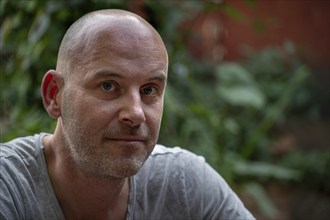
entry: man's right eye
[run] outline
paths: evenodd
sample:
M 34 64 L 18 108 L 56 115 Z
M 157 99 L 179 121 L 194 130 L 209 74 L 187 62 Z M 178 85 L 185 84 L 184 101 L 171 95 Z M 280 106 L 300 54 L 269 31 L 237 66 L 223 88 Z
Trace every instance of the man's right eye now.
M 114 86 L 112 82 L 103 82 L 101 86 L 102 86 L 102 89 L 106 92 L 112 91 L 114 88 Z

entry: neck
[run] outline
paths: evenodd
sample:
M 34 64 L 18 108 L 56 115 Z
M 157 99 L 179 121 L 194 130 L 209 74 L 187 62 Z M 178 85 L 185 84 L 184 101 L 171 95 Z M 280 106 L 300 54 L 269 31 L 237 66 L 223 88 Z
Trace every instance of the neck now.
M 83 172 L 70 161 L 70 157 L 64 156 L 68 153 L 61 148 L 61 143 L 58 144 L 54 136 L 46 136 L 44 139 L 45 155 L 48 171 L 55 193 L 66 219 L 125 219 L 128 204 L 129 190 L 129 178 L 117 179 L 111 179 L 103 177 L 98 177 L 94 175 Z

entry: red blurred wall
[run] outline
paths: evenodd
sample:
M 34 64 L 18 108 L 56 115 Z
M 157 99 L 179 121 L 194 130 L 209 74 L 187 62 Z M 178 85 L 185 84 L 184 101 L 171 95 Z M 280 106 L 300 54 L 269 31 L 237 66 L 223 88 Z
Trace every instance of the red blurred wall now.
M 304 60 L 315 65 L 321 65 L 330 64 L 330 0 L 272 0 L 256 1 L 254 5 L 249 6 L 246 2 L 238 0 L 231 0 L 225 2 L 239 10 L 241 14 L 240 20 L 236 21 L 226 16 L 222 16 L 222 21 L 227 29 L 228 35 L 224 42 L 228 52 L 224 59 L 231 60 L 242 58 L 239 52 L 240 44 L 247 44 L 252 46 L 257 49 L 261 49 L 268 45 L 277 45 L 282 46 L 286 40 L 291 40 L 296 45 L 299 56 Z
M 215 61 L 229 60 L 239 60 L 243 58 L 241 51 L 243 45 L 248 45 L 257 50 L 260 50 L 268 46 L 274 46 L 283 47 L 285 42 L 290 41 L 294 43 L 298 55 L 303 61 L 315 66 L 330 66 L 330 0 L 257 0 L 250 4 L 243 0 L 223 0 L 227 8 L 232 8 L 238 12 L 234 16 L 230 16 L 222 10 L 205 13 L 194 24 L 194 30 L 200 33 L 200 40 L 190 40 L 190 45 L 195 56 L 202 58 L 211 59 Z

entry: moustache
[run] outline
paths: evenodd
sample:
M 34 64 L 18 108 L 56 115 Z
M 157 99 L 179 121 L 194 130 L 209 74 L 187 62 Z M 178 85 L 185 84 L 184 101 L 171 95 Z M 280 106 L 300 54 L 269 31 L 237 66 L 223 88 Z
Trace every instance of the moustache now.
M 103 133 L 103 139 L 109 139 L 123 137 L 131 136 L 138 137 L 142 139 L 147 139 L 151 136 L 150 132 L 148 128 L 145 124 L 141 124 L 137 126 L 133 127 L 123 124 L 117 124 L 113 125 L 110 125 Z

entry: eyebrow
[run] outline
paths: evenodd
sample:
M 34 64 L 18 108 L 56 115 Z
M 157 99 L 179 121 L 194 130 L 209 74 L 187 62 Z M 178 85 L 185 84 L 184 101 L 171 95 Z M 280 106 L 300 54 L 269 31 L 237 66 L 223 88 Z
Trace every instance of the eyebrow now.
M 109 77 L 122 78 L 123 78 L 123 76 L 117 73 L 108 71 L 99 71 L 101 72 L 97 72 L 92 76 L 90 78 L 96 79 Z
M 159 74 L 156 76 L 155 76 L 148 78 L 148 81 L 151 81 L 156 80 L 162 82 L 166 82 L 167 81 L 167 77 L 165 73 L 161 72 L 161 74 Z
M 108 77 L 112 77 L 121 79 L 125 78 L 122 74 L 114 73 L 116 72 L 106 71 L 99 71 L 101 72 L 97 72 L 91 77 L 90 78 L 96 79 L 100 79 Z M 165 73 L 162 71 L 156 73 L 158 74 L 147 79 L 147 81 L 151 81 L 156 80 L 161 82 L 165 82 L 167 81 L 167 77 Z

